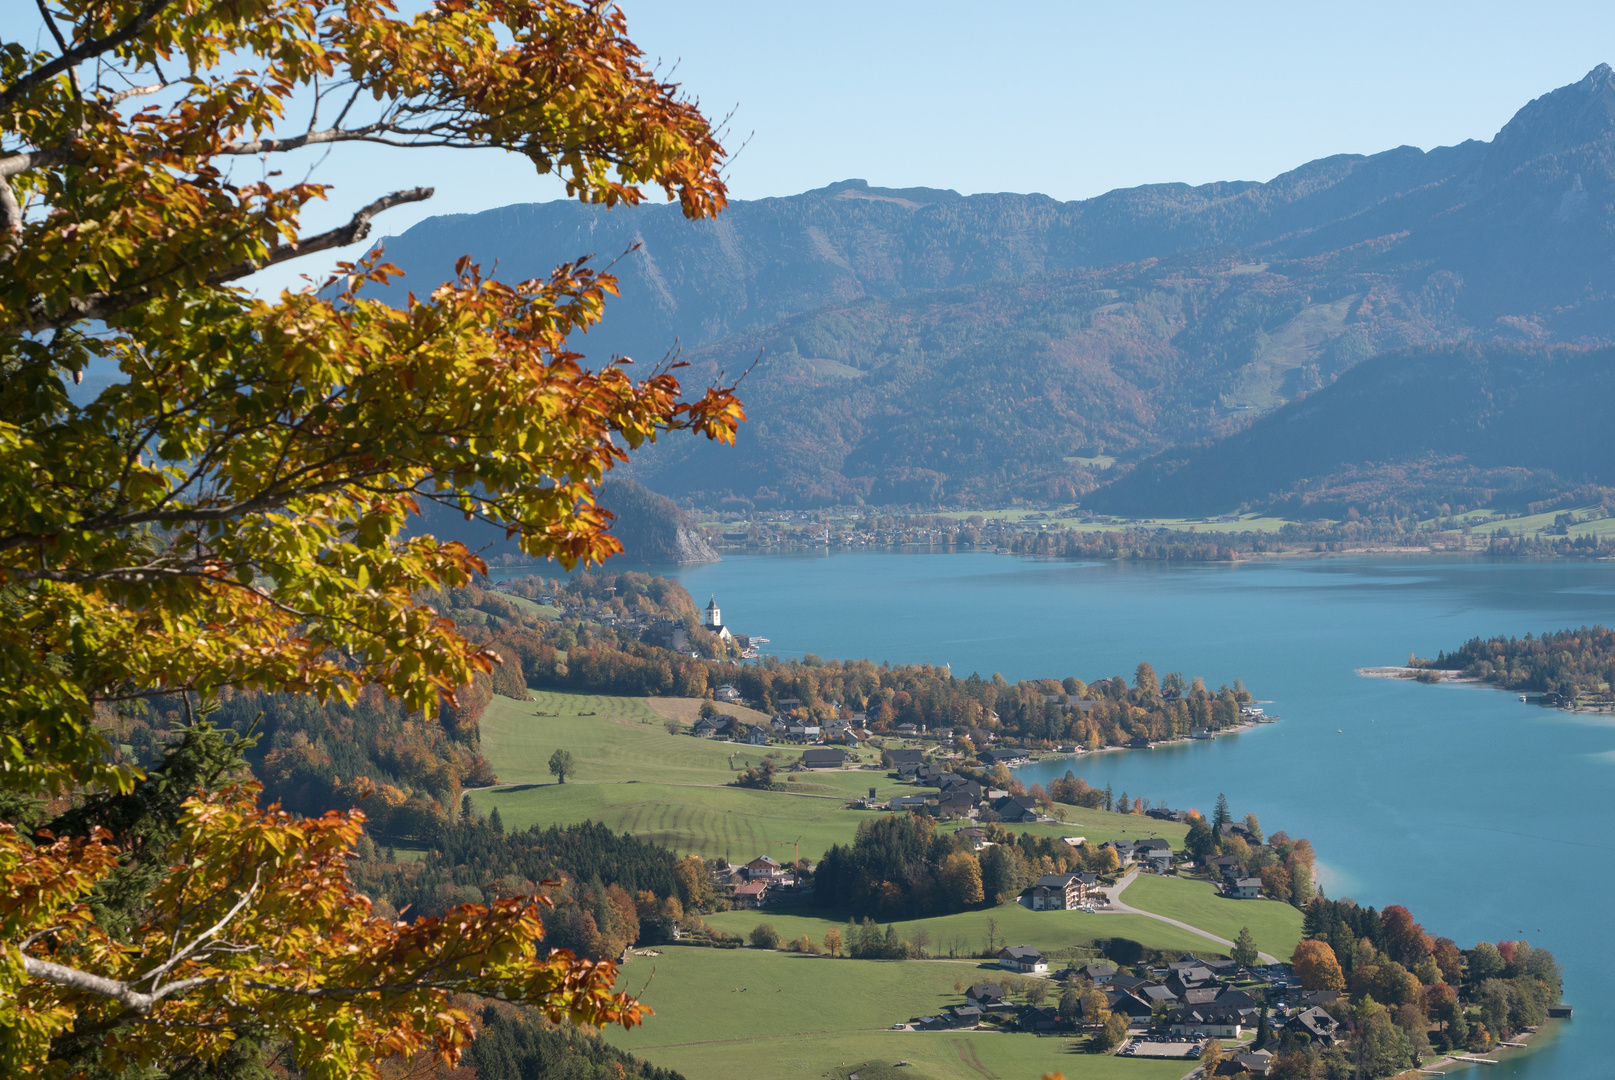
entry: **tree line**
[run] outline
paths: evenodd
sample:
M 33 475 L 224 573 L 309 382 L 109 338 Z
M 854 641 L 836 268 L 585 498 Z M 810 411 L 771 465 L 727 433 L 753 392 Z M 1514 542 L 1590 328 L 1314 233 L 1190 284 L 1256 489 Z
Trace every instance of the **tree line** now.
M 1435 672 L 1454 671 L 1510 690 L 1549 693 L 1566 703 L 1588 698 L 1608 700 L 1615 685 L 1615 632 L 1602 626 L 1583 627 L 1578 630 L 1563 630 L 1538 636 L 1474 638 L 1451 653 L 1443 651 L 1434 659 L 1410 658 L 1410 666 Z

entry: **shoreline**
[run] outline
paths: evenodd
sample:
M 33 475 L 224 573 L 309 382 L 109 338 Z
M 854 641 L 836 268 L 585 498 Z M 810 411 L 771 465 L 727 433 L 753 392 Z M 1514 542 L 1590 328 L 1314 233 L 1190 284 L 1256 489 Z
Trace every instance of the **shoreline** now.
M 1442 669 L 1413 668 L 1394 666 L 1363 667 L 1354 669 L 1360 677 L 1417 682 L 1418 673 L 1434 670 L 1441 671 L 1441 678 L 1436 682 L 1423 685 L 1459 684 L 1464 685 L 1474 685 L 1519 697 L 1522 703 L 1531 704 L 1574 715 L 1609 715 L 1615 712 L 1615 708 L 1579 708 L 1573 705 L 1549 705 L 1541 701 L 1533 702 L 1528 700 L 1531 695 L 1538 692 L 1528 691 L 1524 693 L 1497 685 L 1481 678 L 1450 673 Z

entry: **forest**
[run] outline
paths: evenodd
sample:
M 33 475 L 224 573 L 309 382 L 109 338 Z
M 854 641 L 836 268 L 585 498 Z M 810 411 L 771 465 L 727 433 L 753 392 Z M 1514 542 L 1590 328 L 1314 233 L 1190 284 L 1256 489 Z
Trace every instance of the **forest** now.
M 1443 651 L 1435 659 L 1410 658 L 1410 666 L 1436 673 L 1455 672 L 1511 690 L 1546 694 L 1550 704 L 1609 704 L 1615 687 L 1615 632 L 1602 626 L 1583 627 L 1578 630 L 1565 630 L 1520 638 L 1500 636 L 1487 639 L 1476 637 L 1451 653 Z
M 679 859 L 671 850 L 593 822 L 507 834 L 496 814 L 483 820 L 466 798 L 457 821 L 440 826 L 424 859 L 400 862 L 391 851 L 382 852 L 367 838 L 351 871 L 354 882 L 375 900 L 386 902 L 394 911 L 435 918 L 457 904 L 485 903 L 501 897 L 532 895 L 541 891 L 555 902 L 543 915 L 546 942 L 592 959 L 610 959 L 637 941 L 659 942 L 670 938 L 672 924 L 692 913 L 710 909 L 712 899 L 706 869 L 698 858 Z

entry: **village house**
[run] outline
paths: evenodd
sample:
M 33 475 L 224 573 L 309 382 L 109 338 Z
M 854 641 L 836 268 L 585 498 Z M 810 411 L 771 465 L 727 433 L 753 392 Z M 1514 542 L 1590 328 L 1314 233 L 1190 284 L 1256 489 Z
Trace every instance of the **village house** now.
M 935 812 L 938 819 L 963 818 L 974 818 L 977 813 L 977 803 L 967 795 L 955 791 L 942 793 L 937 803 Z
M 1273 1062 L 1273 1053 L 1264 1049 L 1249 1053 L 1236 1054 L 1225 1060 L 1219 1067 L 1218 1075 L 1231 1075 L 1248 1074 L 1260 1077 L 1269 1076 Z M 1226 1065 L 1232 1067 L 1225 1072 Z
M 955 830 L 955 835 L 972 844 L 972 849 L 979 852 L 987 847 L 993 846 L 991 841 L 987 839 L 987 833 L 979 827 L 968 827 Z
M 1235 881 L 1226 889 L 1226 895 L 1231 898 L 1238 899 L 1255 899 L 1260 897 L 1262 885 L 1262 880 L 1258 878 L 1240 878 Z
M 1129 990 L 1117 988 L 1113 985 L 1102 988 L 1107 1003 L 1106 1007 L 1109 1011 L 1126 1016 L 1130 1023 L 1148 1021 L 1154 1012 L 1151 1003 L 1135 992 Z
M 737 886 L 734 891 L 732 898 L 734 906 L 738 908 L 753 908 L 761 906 L 772 883 L 766 880 L 762 881 L 750 882 Z
M 1073 910 L 1081 907 L 1087 898 L 1087 886 L 1079 874 L 1049 874 L 1041 877 L 1031 886 L 1027 893 L 1030 908 L 1035 911 L 1048 910 Z
M 768 731 L 760 725 L 741 725 L 744 730 L 734 736 L 735 741 L 754 746 L 770 746 L 771 740 Z
M 939 779 L 939 788 L 945 794 L 956 792 L 961 792 L 968 796 L 973 802 L 979 802 L 983 796 L 983 788 L 979 783 L 954 773 L 943 773 Z
M 733 721 L 731 717 L 723 715 L 708 717 L 701 717 L 692 726 L 691 731 L 694 736 L 702 738 L 712 738 L 728 731 Z
M 1001 985 L 994 983 L 979 983 L 970 985 L 966 992 L 966 999 L 978 1007 L 983 1008 L 1001 1003 L 1003 999 L 1003 991 Z
M 1039 819 L 1035 802 L 1028 796 L 1007 795 L 991 804 L 991 808 L 1001 822 L 1014 823 L 1034 823 Z
M 754 859 L 744 865 L 744 870 L 748 881 L 769 880 L 776 880 L 783 876 L 784 870 L 780 863 L 765 854 Z
M 714 699 L 731 704 L 739 703 L 742 699 L 739 691 L 731 685 L 723 684 L 714 691 Z
M 1169 841 L 1159 838 L 1150 838 L 1137 841 L 1134 846 L 1136 858 L 1153 870 L 1159 872 L 1170 868 L 1173 857 L 1172 849 Z
M 1049 964 L 1038 950 L 1029 946 L 1021 945 L 1000 949 L 997 958 L 999 966 L 1007 970 L 1030 974 L 1047 973 Z
M 1110 849 L 1116 853 L 1119 865 L 1124 867 L 1133 863 L 1135 849 L 1131 844 L 1127 844 L 1117 841 L 1110 841 L 1100 845 L 1100 850 Z
M 1285 1032 L 1292 1032 L 1304 1040 L 1326 1047 L 1333 1045 L 1344 1036 L 1338 1034 L 1339 1022 L 1321 1007 L 1313 1006 L 1290 1018 L 1284 1025 Z
M 1027 762 L 1031 759 L 1024 750 L 1007 748 L 983 751 L 977 755 L 984 767 L 990 768 L 996 765 L 1001 764 L 1008 766 Z

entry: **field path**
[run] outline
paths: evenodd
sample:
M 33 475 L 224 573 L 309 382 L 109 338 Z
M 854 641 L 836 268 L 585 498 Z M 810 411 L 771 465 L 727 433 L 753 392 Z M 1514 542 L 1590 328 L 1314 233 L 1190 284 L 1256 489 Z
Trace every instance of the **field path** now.
M 1119 901 L 1124 890 L 1138 877 L 1138 870 L 1134 869 L 1118 881 L 1117 885 L 1107 892 L 1111 903 L 1098 914 L 1124 913 L 1140 915 L 1175 926 L 1222 945 L 1232 948 L 1235 942 L 1219 937 L 1191 924 L 1152 912 L 1130 907 Z M 1265 964 L 1275 964 L 1280 962 L 1275 956 L 1262 952 L 1258 952 L 1258 958 Z

